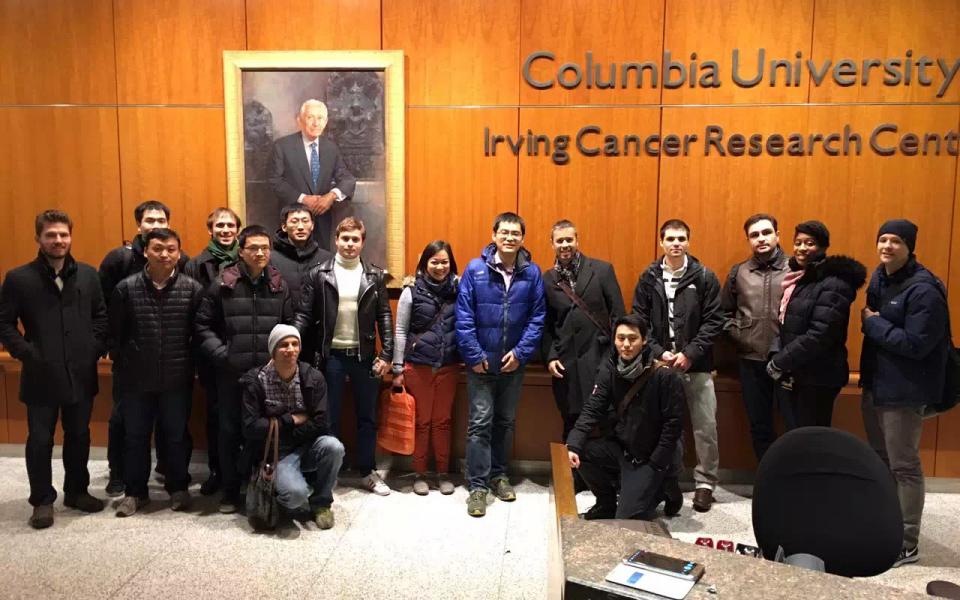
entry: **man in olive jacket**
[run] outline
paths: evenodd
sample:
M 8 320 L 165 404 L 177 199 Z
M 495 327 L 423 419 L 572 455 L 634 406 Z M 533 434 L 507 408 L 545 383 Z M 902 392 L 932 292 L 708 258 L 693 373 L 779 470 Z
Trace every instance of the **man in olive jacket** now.
M 94 398 L 98 391 L 97 360 L 106 350 L 107 314 L 96 270 L 92 266 L 75 261 L 71 255 L 72 223 L 68 215 L 60 210 L 47 210 L 37 216 L 35 226 L 39 252 L 35 260 L 11 271 L 5 278 L 0 295 L 0 341 L 12 356 L 23 363 L 20 381 L 20 399 L 27 405 L 28 435 L 26 446 L 26 463 L 31 491 L 29 502 L 34 508 L 29 524 L 36 529 L 53 525 L 53 506 L 57 493 L 52 485 L 51 459 L 57 420 L 61 416 L 64 435 L 63 458 L 65 472 L 64 505 L 86 512 L 99 512 L 104 503 L 88 494 L 89 476 L 87 466 L 90 442 L 89 424 Z M 23 335 L 17 328 L 18 320 L 23 326 Z

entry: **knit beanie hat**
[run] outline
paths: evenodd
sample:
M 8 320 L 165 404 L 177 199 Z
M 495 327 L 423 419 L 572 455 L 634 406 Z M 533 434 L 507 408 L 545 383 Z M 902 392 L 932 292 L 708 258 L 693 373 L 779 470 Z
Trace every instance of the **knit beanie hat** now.
M 881 235 L 888 234 L 892 234 L 896 235 L 903 240 L 911 253 L 913 253 L 915 248 L 918 228 L 915 224 L 908 220 L 904 219 L 893 219 L 885 222 L 880 228 L 877 235 L 878 240 Z
M 275 350 L 282 340 L 288 337 L 294 337 L 299 341 L 301 341 L 301 336 L 297 328 L 289 325 L 277 324 L 272 330 L 268 338 L 268 349 L 271 357 L 273 357 Z
M 795 228 L 795 234 L 802 233 L 809 235 L 815 239 L 821 252 L 827 249 L 830 244 L 830 237 L 829 230 L 821 221 L 811 220 L 798 224 Z

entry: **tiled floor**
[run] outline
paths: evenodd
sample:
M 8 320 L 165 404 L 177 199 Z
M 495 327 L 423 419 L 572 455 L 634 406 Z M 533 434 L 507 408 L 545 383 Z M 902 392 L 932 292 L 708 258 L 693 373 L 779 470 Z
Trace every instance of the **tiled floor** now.
M 0 549 L 0 597 L 7 598 L 318 598 L 470 598 L 539 599 L 547 597 L 548 533 L 555 519 L 545 479 L 517 481 L 518 501 L 511 503 L 493 502 L 482 520 L 466 515 L 466 491 L 461 487 L 450 497 L 432 491 L 426 498 L 412 494 L 410 477 L 388 478 L 399 489 L 387 497 L 378 497 L 349 486 L 350 480 L 336 490 L 334 530 L 319 531 L 313 523 L 290 522 L 275 534 L 254 534 L 242 516 L 216 513 L 216 500 L 197 496 L 189 513 L 172 513 L 162 487 L 151 481 L 152 504 L 143 512 L 126 519 L 117 519 L 111 507 L 96 515 L 82 515 L 57 503 L 55 526 L 39 532 L 29 528 L 28 487 L 23 458 L 0 458 L 0 526 L 4 541 Z M 106 475 L 106 461 L 91 460 L 92 493 L 102 498 Z M 62 480 L 61 466 L 55 462 L 54 482 Z M 197 481 L 204 475 L 197 466 L 193 476 Z
M 398 490 L 388 497 L 375 497 L 344 482 L 336 493 L 336 528 L 320 532 L 313 523 L 290 522 L 274 534 L 254 534 L 242 516 L 216 513 L 216 499 L 197 497 L 189 513 L 171 513 L 166 495 L 154 481 L 151 490 L 154 501 L 146 511 L 126 519 L 115 519 L 112 508 L 95 515 L 82 515 L 57 503 L 55 527 L 40 532 L 28 528 L 28 488 L 23 458 L 9 456 L 0 458 L 0 598 L 134 598 L 471 598 L 548 598 L 549 541 L 555 517 L 545 478 L 520 479 L 516 503 L 492 502 L 484 519 L 469 518 L 465 510 L 466 491 L 461 487 L 449 498 L 433 491 L 426 498 L 413 495 L 409 476 L 387 479 Z M 922 562 L 871 578 L 878 583 L 923 592 L 927 581 L 940 578 L 960 582 L 960 494 L 928 494 L 921 542 Z M 701 535 L 753 544 L 748 486 L 732 486 L 718 490 L 718 503 L 706 514 L 692 512 L 689 492 L 681 515 L 666 521 L 675 538 L 691 542 Z M 106 475 L 105 460 L 91 460 L 92 491 L 101 498 Z M 593 502 L 588 492 L 577 497 L 582 511 Z M 60 463 L 54 463 L 55 482 L 62 478 Z M 197 465 L 193 476 L 199 481 L 205 475 Z

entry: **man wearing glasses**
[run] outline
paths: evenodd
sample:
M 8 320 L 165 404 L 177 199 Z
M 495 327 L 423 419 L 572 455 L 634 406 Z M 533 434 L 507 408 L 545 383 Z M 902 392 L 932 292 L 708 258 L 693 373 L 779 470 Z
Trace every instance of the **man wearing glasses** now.
M 531 261 L 531 255 L 523 246 L 525 223 L 516 213 L 506 212 L 497 216 L 493 225 L 493 242 L 484 249 L 480 257 L 472 260 L 464 271 L 458 294 L 456 333 L 457 343 L 466 364 L 469 407 L 466 454 L 466 468 L 469 492 L 468 514 L 477 518 L 485 515 L 487 495 L 490 490 L 503 502 L 517 499 L 507 477 L 507 466 L 525 364 L 529 361 L 540 341 L 546 312 L 543 285 L 539 267 Z

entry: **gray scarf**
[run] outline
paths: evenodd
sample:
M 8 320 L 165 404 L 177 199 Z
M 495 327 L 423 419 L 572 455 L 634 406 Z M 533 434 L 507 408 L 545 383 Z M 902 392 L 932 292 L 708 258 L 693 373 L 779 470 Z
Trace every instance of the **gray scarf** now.
M 642 359 L 642 351 L 633 360 L 626 364 L 621 357 L 617 356 L 617 371 L 619 376 L 630 381 L 634 381 L 642 374 L 646 367 Z

